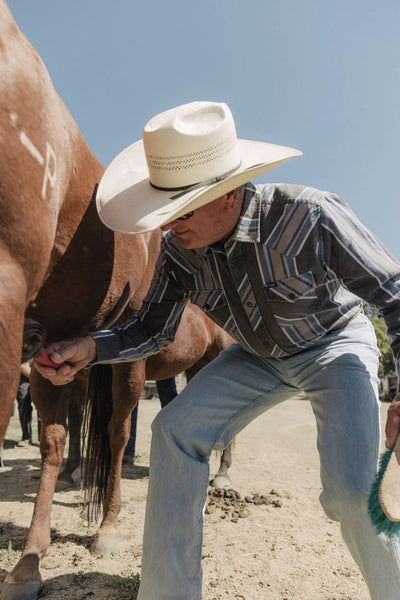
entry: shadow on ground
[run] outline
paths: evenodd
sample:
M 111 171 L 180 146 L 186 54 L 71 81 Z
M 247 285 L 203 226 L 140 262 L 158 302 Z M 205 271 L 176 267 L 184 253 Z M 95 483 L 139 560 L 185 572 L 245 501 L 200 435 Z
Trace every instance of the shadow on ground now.
M 139 573 L 133 573 L 125 577 L 95 572 L 86 573 L 81 572 L 74 574 L 70 574 L 52 578 L 44 581 L 39 594 L 39 598 L 56 599 L 62 592 L 62 597 L 69 600 L 86 600 L 90 599 L 103 600 L 136 600 L 140 581 Z M 0 582 L 4 580 L 6 573 L 4 570 L 0 570 Z

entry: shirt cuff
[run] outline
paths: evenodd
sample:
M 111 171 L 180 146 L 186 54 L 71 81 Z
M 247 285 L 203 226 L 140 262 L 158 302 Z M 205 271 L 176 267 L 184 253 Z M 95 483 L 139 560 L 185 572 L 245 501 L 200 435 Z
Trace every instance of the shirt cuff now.
M 111 330 L 106 330 L 90 333 L 89 334 L 94 340 L 96 345 L 97 351 L 97 356 L 95 360 L 91 362 L 88 366 L 90 366 L 99 363 L 106 363 L 116 359 L 118 356 L 120 351 L 114 335 Z

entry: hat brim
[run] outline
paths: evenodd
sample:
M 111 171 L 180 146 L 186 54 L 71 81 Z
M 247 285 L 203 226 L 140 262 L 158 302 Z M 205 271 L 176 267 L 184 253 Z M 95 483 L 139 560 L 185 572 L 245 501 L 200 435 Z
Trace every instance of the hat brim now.
M 104 173 L 97 190 L 96 203 L 100 220 L 109 228 L 120 233 L 137 234 L 153 230 L 168 223 L 177 218 L 208 203 L 293 158 L 301 155 L 300 151 L 293 148 L 260 142 L 238 139 L 239 148 L 242 161 L 239 167 L 223 180 L 184 191 L 175 199 L 171 199 L 177 192 L 154 189 L 151 185 L 142 141 L 137 142 L 124 149 L 110 164 Z

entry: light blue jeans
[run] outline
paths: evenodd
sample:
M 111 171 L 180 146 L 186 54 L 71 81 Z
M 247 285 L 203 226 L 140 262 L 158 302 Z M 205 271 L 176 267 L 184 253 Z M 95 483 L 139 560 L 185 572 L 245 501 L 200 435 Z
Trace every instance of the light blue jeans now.
M 202 549 L 203 511 L 207 496 L 209 476 L 209 457 L 214 449 L 222 449 L 249 423 L 263 412 L 303 391 L 309 398 L 316 420 L 322 484 L 321 503 L 327 517 L 340 522 L 342 535 L 368 586 L 372 600 L 400 600 L 400 539 L 375 534 L 367 512 L 367 498 L 376 473 L 380 447 L 380 426 L 377 371 L 379 357 L 373 326 L 361 313 L 340 331 L 330 333 L 308 350 L 283 359 L 261 358 L 248 353 L 236 344 L 223 352 L 191 381 L 177 398 L 160 412 L 154 420 L 150 464 L 150 476 L 145 523 L 141 583 L 137 600 L 200 600 L 202 583 L 201 555 Z

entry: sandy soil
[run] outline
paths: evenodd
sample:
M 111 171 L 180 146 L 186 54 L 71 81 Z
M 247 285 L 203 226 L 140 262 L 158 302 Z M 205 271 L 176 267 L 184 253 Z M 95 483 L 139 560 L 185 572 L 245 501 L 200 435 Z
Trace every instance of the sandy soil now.
M 302 400 L 294 400 L 274 409 L 251 424 L 237 438 L 231 471 L 232 487 L 236 491 L 226 497 L 210 494 L 205 522 L 203 555 L 204 585 L 203 599 L 208 600 L 236 599 L 247 600 L 368 600 L 369 596 L 366 586 L 341 539 L 338 525 L 325 518 L 318 501 L 320 487 L 315 439 L 315 427 L 309 404 Z M 119 554 L 108 557 L 93 557 L 88 550 L 95 527 L 90 527 L 81 519 L 82 497 L 77 480 L 77 488 L 56 493 L 52 513 L 52 544 L 41 565 L 43 583 L 41 598 L 63 600 L 100 599 L 135 600 L 140 573 L 143 523 L 148 476 L 150 424 L 159 407 L 158 399 L 140 401 L 137 448 L 140 456 L 136 467 L 125 465 L 122 480 L 123 507 L 120 517 L 120 528 L 124 535 Z M 39 447 L 19 448 L 15 446 L 20 434 L 18 419 L 14 416 L 9 428 L 4 454 L 5 466 L 0 471 L 0 581 L 16 563 L 31 516 L 40 470 Z M 211 473 L 215 473 L 219 457 L 212 456 Z M 383 418 L 388 406 L 384 404 L 382 408 Z

